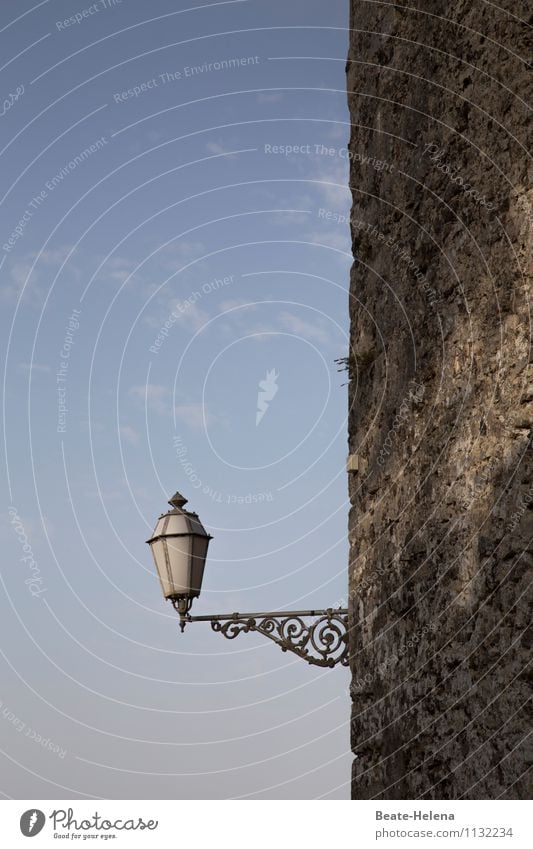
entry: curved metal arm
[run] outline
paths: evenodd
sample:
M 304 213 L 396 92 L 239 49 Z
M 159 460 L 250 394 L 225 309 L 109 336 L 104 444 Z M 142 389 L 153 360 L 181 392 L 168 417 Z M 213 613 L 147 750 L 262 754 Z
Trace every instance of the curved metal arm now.
M 202 621 L 209 621 L 213 630 L 220 633 L 228 639 L 233 639 L 240 634 L 255 631 L 264 635 L 279 645 L 283 651 L 291 651 L 311 664 L 323 667 L 332 667 L 339 663 L 344 666 L 348 666 L 348 610 L 343 608 L 331 609 L 323 610 L 289 611 L 200 616 L 191 616 L 186 612 L 180 612 L 180 623 L 182 632 L 187 622 Z M 304 618 L 311 618 L 315 621 L 306 624 Z

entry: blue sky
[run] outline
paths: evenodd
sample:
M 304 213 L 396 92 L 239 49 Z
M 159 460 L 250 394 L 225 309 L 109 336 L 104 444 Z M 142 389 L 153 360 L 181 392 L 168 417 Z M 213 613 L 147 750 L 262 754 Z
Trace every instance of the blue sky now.
M 252 634 L 229 643 L 200 622 L 179 635 L 175 614 L 162 598 L 145 541 L 174 490 L 182 491 L 214 537 L 196 613 L 345 605 L 347 581 L 346 388 L 333 360 L 347 353 L 349 252 L 346 144 L 349 136 L 344 77 L 348 14 L 345 0 L 306 0 L 196 4 L 156 0 L 152 3 L 7 2 L 0 12 L 3 65 L 1 261 L 4 353 L 4 506 L 1 532 L 4 549 L 0 729 L 5 796 L 17 798 L 121 797 L 126 798 L 349 798 L 348 672 L 317 670 Z M 266 380 L 271 398 L 257 423 L 259 384 Z M 29 727 L 61 748 L 57 754 L 26 732 Z

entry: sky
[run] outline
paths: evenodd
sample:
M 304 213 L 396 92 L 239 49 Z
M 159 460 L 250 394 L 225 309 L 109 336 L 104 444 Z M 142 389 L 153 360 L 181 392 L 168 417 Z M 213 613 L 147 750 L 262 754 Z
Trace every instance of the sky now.
M 2 59 L 0 249 L 3 361 L 3 506 L 0 530 L 3 549 L 0 678 L 0 792 L 4 798 L 349 799 L 350 768 L 348 670 L 315 668 L 254 633 L 228 641 L 204 623 L 191 623 L 181 636 L 176 615 L 163 598 L 146 541 L 172 493 L 181 491 L 212 536 L 201 596 L 192 614 L 347 606 L 346 378 L 334 361 L 347 354 L 350 245 L 347 147 L 349 128 L 345 89 L 348 13 L 347 0 L 244 0 L 199 4 L 180 0 L 75 2 L 3 0 L 0 12 Z

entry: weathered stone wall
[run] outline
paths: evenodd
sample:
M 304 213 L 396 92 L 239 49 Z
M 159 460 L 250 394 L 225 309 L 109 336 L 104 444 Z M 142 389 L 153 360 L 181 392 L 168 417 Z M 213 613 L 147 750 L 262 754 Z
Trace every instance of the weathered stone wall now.
M 527 242 L 532 196 L 527 190 L 528 158 L 526 153 L 528 49 L 527 3 L 505 0 L 496 5 L 474 0 L 381 3 L 352 1 L 347 80 L 352 125 L 351 142 L 352 231 L 355 261 L 351 283 L 351 327 L 349 449 L 359 457 L 359 473 L 350 472 L 350 595 L 352 636 L 353 798 L 525 798 L 527 791 L 525 772 L 532 757 L 523 740 L 526 734 L 528 578 L 532 507 L 530 333 Z

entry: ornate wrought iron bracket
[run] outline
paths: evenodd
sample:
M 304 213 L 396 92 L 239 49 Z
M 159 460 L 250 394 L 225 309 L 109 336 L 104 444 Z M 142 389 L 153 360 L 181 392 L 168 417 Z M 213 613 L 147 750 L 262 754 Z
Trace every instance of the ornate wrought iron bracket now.
M 348 610 L 343 608 L 319 610 L 270 612 L 201 616 L 190 616 L 184 606 L 180 609 L 177 602 L 173 604 L 180 616 L 180 624 L 182 632 L 187 622 L 210 621 L 213 631 L 220 633 L 228 639 L 234 639 L 241 633 L 255 632 L 260 633 L 279 645 L 283 651 L 291 651 L 311 664 L 323 667 L 333 667 L 338 664 L 345 666 L 349 664 L 348 649 Z M 310 618 L 314 621 L 307 623 L 303 620 Z

